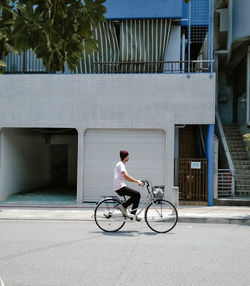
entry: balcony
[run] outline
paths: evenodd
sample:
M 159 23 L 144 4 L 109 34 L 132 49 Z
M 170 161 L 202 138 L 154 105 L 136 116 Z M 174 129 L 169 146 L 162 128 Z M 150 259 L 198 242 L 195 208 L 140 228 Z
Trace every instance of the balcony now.
M 128 74 L 139 73 L 187 73 L 189 72 L 194 73 L 206 73 L 210 72 L 210 68 L 213 62 L 214 61 L 200 60 L 193 61 L 166 61 L 144 62 L 140 61 L 128 62 L 98 62 L 94 63 L 94 69 L 93 73 L 98 73 L 102 74 L 109 73 L 130 73 Z
M 194 60 L 190 61 L 187 60 L 183 61 L 109 61 L 103 61 L 93 62 L 87 65 L 84 61 L 80 63 L 73 73 L 78 74 L 141 74 L 162 73 L 166 74 L 177 73 L 209 73 L 213 64 L 213 60 Z M 7 63 L 7 67 L 5 69 L 5 74 L 28 74 L 45 73 L 49 73 L 43 65 L 42 60 L 35 57 L 36 56 L 29 51 L 20 55 L 13 55 L 11 54 L 7 57 L 5 59 Z M 70 74 L 69 69 L 68 71 L 67 67 L 65 73 Z

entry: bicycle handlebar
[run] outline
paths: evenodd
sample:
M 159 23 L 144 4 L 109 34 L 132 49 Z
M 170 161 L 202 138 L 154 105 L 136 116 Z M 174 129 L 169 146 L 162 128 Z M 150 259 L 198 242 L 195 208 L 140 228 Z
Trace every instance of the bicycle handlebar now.
M 149 188 L 151 184 L 152 187 L 152 183 L 148 180 L 144 179 L 141 181 L 145 184 L 141 187 L 144 187 L 146 185 L 148 191 L 150 194 Z

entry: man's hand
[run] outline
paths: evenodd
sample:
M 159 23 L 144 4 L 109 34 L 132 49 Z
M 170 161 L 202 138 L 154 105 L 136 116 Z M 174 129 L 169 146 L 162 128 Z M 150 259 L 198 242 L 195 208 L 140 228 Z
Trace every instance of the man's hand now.
M 143 186 L 145 184 L 140 180 L 137 181 L 137 182 L 139 186 Z

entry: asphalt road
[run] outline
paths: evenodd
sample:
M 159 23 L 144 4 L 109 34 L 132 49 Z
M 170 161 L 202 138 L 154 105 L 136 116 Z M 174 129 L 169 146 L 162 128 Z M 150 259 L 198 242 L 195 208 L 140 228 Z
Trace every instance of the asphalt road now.
M 126 225 L 121 232 L 109 234 L 101 232 L 93 222 L 37 221 L 0 221 L 0 275 L 4 286 L 118 286 L 183 285 L 187 286 L 191 285 L 250 286 L 250 226 L 207 224 L 178 224 L 174 230 L 167 234 L 155 234 L 143 223 L 131 223 Z

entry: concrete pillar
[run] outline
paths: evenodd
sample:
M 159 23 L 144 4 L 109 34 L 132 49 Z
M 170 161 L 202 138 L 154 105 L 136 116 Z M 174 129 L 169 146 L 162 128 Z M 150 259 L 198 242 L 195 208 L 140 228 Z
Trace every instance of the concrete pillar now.
M 174 185 L 174 153 L 175 149 L 174 146 L 175 139 L 174 124 L 170 126 L 169 126 L 165 129 L 166 133 L 166 179 L 166 187 L 165 198 L 171 202 L 173 202 L 174 198 L 173 195 L 173 191 L 172 189 Z
M 213 198 L 214 178 L 214 124 L 209 124 L 211 125 L 208 125 L 206 140 L 206 157 L 208 160 L 208 206 L 213 206 Z
M 82 204 L 83 200 L 83 173 L 84 155 L 84 128 L 77 128 L 78 136 L 78 143 L 77 168 L 77 204 Z
M 172 190 L 173 196 L 173 200 L 172 202 L 173 204 L 176 208 L 177 210 L 179 207 L 179 187 L 173 187 Z

